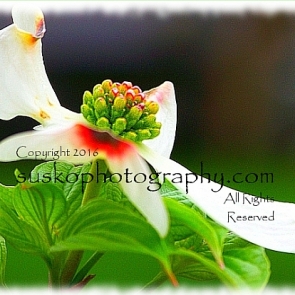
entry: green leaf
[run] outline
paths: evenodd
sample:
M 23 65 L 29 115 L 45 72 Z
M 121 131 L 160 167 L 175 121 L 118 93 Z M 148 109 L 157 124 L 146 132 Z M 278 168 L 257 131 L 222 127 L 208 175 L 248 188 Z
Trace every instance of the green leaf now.
M 91 165 L 92 164 L 88 163 L 81 166 L 75 166 L 70 169 L 68 173 L 68 180 L 65 184 L 63 188 L 63 190 L 67 200 L 68 214 L 69 216 L 73 214 L 81 205 L 83 197 L 83 193 L 85 190 L 86 183 L 82 183 L 86 181 L 86 179 L 87 175 L 90 169 Z
M 198 261 L 197 260 L 182 256 L 181 259 L 179 256 L 174 259 L 179 261 L 177 261 L 173 262 L 173 268 L 175 271 L 175 275 L 190 279 L 197 281 L 205 281 L 209 280 L 216 279 L 216 277 L 215 273 L 211 271 L 203 264 Z
M 238 237 L 233 234 L 230 234 L 227 239 L 225 243 L 223 256 L 227 271 L 238 281 L 239 281 L 241 286 L 243 283 L 246 287 L 263 288 L 267 284 L 270 274 L 270 263 L 264 248 L 260 247 L 242 239 Z
M 165 203 L 169 211 L 172 221 L 180 225 L 184 225 L 188 228 L 202 237 L 207 243 L 212 252 L 212 254 L 215 258 L 219 265 L 223 265 L 222 253 L 223 243 L 227 230 L 222 228 L 217 231 L 208 220 L 202 215 L 198 212 L 191 208 L 172 199 L 165 198 Z
M 5 276 L 6 268 L 7 252 L 6 243 L 4 238 L 0 236 L 0 286 L 4 287 L 5 285 Z
M 226 285 L 233 288 L 240 289 L 248 288 L 251 289 L 263 289 L 267 283 L 270 275 L 270 264 L 264 249 L 241 239 L 237 237 L 233 237 L 228 245 L 225 243 L 223 256 L 224 260 L 224 267 L 218 266 L 209 253 L 204 252 L 198 253 L 185 249 L 178 248 L 174 253 L 176 256 L 172 268 L 175 274 L 181 276 L 195 280 L 205 279 L 207 275 L 207 279 L 213 278 L 216 276 Z
M 142 215 L 137 209 L 130 201 L 128 197 L 123 192 L 120 184 L 111 182 L 108 178 L 106 181 L 102 183 L 101 189 L 99 194 L 99 198 L 101 199 L 113 201 L 116 203 L 118 203 L 122 206 L 131 211 L 135 214 L 140 218 L 145 219 Z
M 15 191 L 15 187 L 9 186 L 7 186 L 0 184 L 0 199 L 10 208 L 14 208 L 13 205 L 13 200 Z
M 173 199 L 188 206 L 189 207 L 194 207 L 194 204 L 180 191 L 169 181 L 166 179 L 161 188 L 160 191 L 161 196 Z
M 31 226 L 23 221 L 19 219 L 15 212 L 9 208 L 1 199 L 0 202 L 0 235 L 4 237 L 6 241 L 19 250 L 28 253 L 37 254 L 43 256 L 48 252 L 47 244 L 44 244 L 43 240 L 39 233 Z
M 58 233 L 60 228 L 66 220 L 66 201 L 61 190 L 57 187 L 51 184 L 42 184 L 32 185 L 22 184 L 17 187 L 14 199 L 14 206 L 19 218 L 37 230 L 39 234 L 48 245 L 52 245 L 54 241 L 55 237 Z
M 227 233 L 227 230 L 208 218 L 197 208 L 176 188 L 170 182 L 165 182 L 161 192 L 165 199 L 165 203 L 170 213 L 171 221 L 171 232 L 173 236 L 175 245 L 177 249 L 171 252 L 172 257 L 172 269 L 175 275 L 191 279 L 198 281 L 203 280 L 210 280 L 217 277 L 225 284 L 231 287 L 238 288 L 253 288 L 258 289 L 264 287 L 269 279 L 270 271 L 270 264 L 263 248 L 252 244 L 237 237 L 233 234 Z M 164 273 L 160 273 L 151 284 L 157 284 L 163 281 Z
M 119 252 L 125 251 L 130 252 L 135 252 L 150 255 L 158 259 L 168 270 L 169 262 L 168 251 L 165 242 L 159 236 L 152 226 L 140 217 L 139 217 L 131 211 L 112 201 L 100 199 L 89 203 L 77 211 L 75 215 L 71 216 L 65 226 L 61 231 L 60 236 L 60 242 L 52 247 L 52 251 L 75 250 L 92 250 L 102 252 L 112 251 Z
M 55 161 L 48 161 L 50 162 L 43 163 L 35 167 L 31 173 L 40 182 L 44 183 L 44 182 L 53 184 L 63 190 L 65 196 L 67 200 L 67 207 L 68 215 L 73 214 L 81 205 L 82 200 L 87 180 L 88 173 L 90 169 L 91 165 L 90 163 L 85 164 L 82 166 L 75 166 L 71 163 Z
M 30 175 L 30 179 L 27 179 L 29 183 L 34 184 L 32 183 L 38 184 L 36 183 L 42 184 L 49 183 L 54 184 L 61 189 L 63 189 L 64 185 L 66 184 L 68 175 L 70 170 L 74 167 L 74 165 L 66 162 L 50 161 L 49 161 L 36 166 L 31 172 Z
M 184 256 L 182 252 L 181 255 L 174 255 L 171 260 L 172 260 L 172 269 L 175 276 L 187 278 L 196 281 L 205 281 L 210 280 L 218 278 L 211 270 L 197 260 L 188 256 Z M 166 275 L 162 270 L 145 286 L 145 289 L 157 287 L 164 283 L 167 279 Z
M 107 180 L 103 185 L 101 189 L 101 191 L 99 197 L 117 202 L 120 202 L 124 196 L 123 192 L 121 188 L 120 184 L 116 183 L 112 183 L 111 181 Z

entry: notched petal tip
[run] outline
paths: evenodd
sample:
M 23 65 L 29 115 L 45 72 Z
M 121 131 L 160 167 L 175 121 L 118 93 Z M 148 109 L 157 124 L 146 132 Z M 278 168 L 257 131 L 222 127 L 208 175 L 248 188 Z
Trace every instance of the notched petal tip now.
M 174 87 L 173 83 L 169 81 L 166 81 L 159 86 L 148 91 L 145 91 L 146 99 L 158 102 L 160 104 L 164 102 L 164 101 L 172 96 L 173 97 L 175 97 L 174 88 Z
M 12 15 L 13 21 L 18 30 L 25 33 L 29 34 L 33 37 L 38 39 L 43 37 L 44 34 L 46 30 L 45 27 L 45 23 L 43 14 L 41 10 L 41 9 L 34 5 L 22 4 L 17 4 L 19 5 L 15 5 L 12 9 Z

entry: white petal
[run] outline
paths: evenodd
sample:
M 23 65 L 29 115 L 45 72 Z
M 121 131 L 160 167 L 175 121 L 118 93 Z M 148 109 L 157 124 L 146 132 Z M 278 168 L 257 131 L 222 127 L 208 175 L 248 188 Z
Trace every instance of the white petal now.
M 262 202 L 257 206 L 249 204 L 247 200 L 243 203 L 243 193 L 239 192 L 240 201 L 235 203 L 229 200 L 231 195 L 235 198 L 238 191 L 224 186 L 218 193 L 214 192 L 220 190 L 220 185 L 211 181 L 209 184 L 206 179 L 202 179 L 199 175 L 197 182 L 192 183 L 195 179 L 189 170 L 177 163 L 154 153 L 145 147 L 140 147 L 140 154 L 153 166 L 160 172 L 165 173 L 170 173 L 165 177 L 171 180 L 175 179 L 176 174 L 181 174 L 183 178 L 181 183 L 173 184 L 185 193 L 188 188 L 188 198 L 213 219 L 236 234 L 245 239 L 266 248 L 283 252 L 295 253 L 295 204 L 291 203 L 277 202 Z M 238 216 L 267 216 L 266 221 L 258 220 L 236 221 Z M 247 195 L 246 196 L 251 202 L 251 196 Z M 271 220 L 273 215 L 275 220 Z
M 110 169 L 110 171 L 118 176 L 118 174 L 122 176 L 122 181 L 120 181 L 123 190 L 129 199 L 133 204 L 142 214 L 147 220 L 157 231 L 162 238 L 167 234 L 169 225 L 167 210 L 158 191 L 153 192 L 148 190 L 149 184 L 149 179 L 151 172 L 147 164 L 137 153 L 137 152 L 131 149 L 125 149 L 123 153 L 114 157 L 108 157 L 106 160 Z
M 0 119 L 8 120 L 19 115 L 28 116 L 33 118 L 43 124 L 49 124 L 65 113 L 70 113 L 70 111 L 60 110 L 60 104 L 50 84 L 44 67 L 41 49 L 41 37 L 44 32 L 44 22 L 41 11 L 29 5 L 23 12 L 18 6 L 14 12 L 14 16 L 16 23 L 5 28 L 0 31 L 0 107 Z
M 156 116 L 157 116 L 157 121 L 162 123 L 160 135 L 153 139 L 144 141 L 144 144 L 156 151 L 160 154 L 168 158 L 169 158 L 174 144 L 176 127 L 177 114 L 174 87 L 171 82 L 167 81 L 155 88 L 145 92 L 148 100 L 154 101 L 158 103 L 160 107 L 159 111 Z

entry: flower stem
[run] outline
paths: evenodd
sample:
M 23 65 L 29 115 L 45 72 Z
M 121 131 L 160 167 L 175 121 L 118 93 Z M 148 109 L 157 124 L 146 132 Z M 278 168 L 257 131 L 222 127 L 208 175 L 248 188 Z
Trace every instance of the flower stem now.
M 93 255 L 80 271 L 76 274 L 78 268 L 80 263 L 83 256 L 84 251 L 80 250 L 76 250 L 72 251 L 69 251 L 65 262 L 63 265 L 62 270 L 59 277 L 59 283 L 61 286 L 74 285 L 81 283 L 85 279 L 88 272 L 90 270 L 103 254 L 104 253 L 97 253 Z M 81 206 L 85 206 L 88 202 L 96 198 L 99 194 L 102 185 L 102 181 L 98 181 L 99 173 L 104 173 L 107 171 L 107 167 L 104 161 L 100 160 L 95 160 L 97 161 L 93 161 L 90 169 L 89 174 L 92 177 L 87 184 L 85 190 L 82 201 Z M 86 284 L 89 280 L 86 280 L 85 283 Z
M 65 259 L 66 255 L 67 252 L 63 251 L 61 252 L 57 252 L 53 253 L 51 259 L 49 260 L 45 259 L 45 261 L 49 270 L 48 277 L 48 286 L 51 288 L 56 288 L 60 287 L 60 280 L 61 270 L 64 264 Z
M 83 255 L 83 251 L 79 250 L 77 251 L 70 251 L 69 253 L 61 275 L 61 285 L 65 286 L 70 284 L 77 270 Z

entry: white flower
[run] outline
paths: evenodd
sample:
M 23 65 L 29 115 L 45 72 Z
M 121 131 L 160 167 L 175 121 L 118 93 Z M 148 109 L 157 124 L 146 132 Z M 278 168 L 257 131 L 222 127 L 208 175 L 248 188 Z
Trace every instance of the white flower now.
M 144 103 L 152 101 L 158 105 L 160 110 L 156 112 L 157 121 L 162 124 L 160 134 L 155 138 L 134 143 L 129 140 L 127 135 L 123 138 L 116 132 L 110 131 L 100 131 L 92 125 L 82 115 L 70 111 L 61 106 L 49 82 L 44 68 L 41 49 L 41 39 L 45 31 L 45 25 L 43 15 L 39 9 L 27 5 L 15 7 L 12 12 L 14 23 L 0 31 L 0 119 L 8 120 L 19 115 L 32 117 L 43 125 L 36 130 L 14 135 L 0 142 L 0 161 L 17 161 L 21 157 L 36 158 L 36 153 L 20 154 L 20 151 L 38 151 L 43 152 L 62 149 L 69 150 L 68 154 L 61 154 L 59 159 L 77 163 L 81 163 L 96 158 L 105 160 L 110 170 L 114 173 L 124 174 L 127 169 L 134 174 L 141 173 L 147 175 L 151 173 L 146 161 L 150 163 L 158 172 L 166 173 L 166 177 L 173 182 L 174 175 L 182 175 L 183 179 L 192 171 L 169 159 L 174 142 L 176 123 L 176 105 L 173 84 L 167 81 L 158 87 L 144 93 Z M 257 206 L 244 202 L 225 202 L 226 196 L 235 195 L 238 191 L 225 187 L 217 194 L 213 190 L 218 190 L 219 184 L 212 190 L 212 184 L 202 183 L 199 179 L 191 184 L 188 198 L 213 219 L 241 237 L 261 246 L 278 251 L 289 252 L 295 252 L 295 205 L 291 203 L 273 202 L 264 202 Z M 169 227 L 169 221 L 167 212 L 158 191 L 154 192 L 147 190 L 146 184 L 133 182 L 129 183 L 121 181 L 122 188 L 131 201 L 155 228 L 161 236 L 165 236 Z M 187 183 L 183 182 L 173 184 L 185 193 Z M 73 155 L 75 150 L 83 150 L 91 152 L 79 157 Z M 236 216 L 246 216 L 240 218 Z

